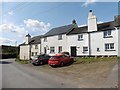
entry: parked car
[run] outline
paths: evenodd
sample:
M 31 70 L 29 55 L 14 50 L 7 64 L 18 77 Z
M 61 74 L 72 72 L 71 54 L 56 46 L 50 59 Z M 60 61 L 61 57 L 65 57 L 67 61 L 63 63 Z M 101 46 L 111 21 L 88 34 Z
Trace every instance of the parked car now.
M 45 54 L 40 54 L 42 55 L 37 55 L 32 58 L 32 64 L 35 65 L 40 65 L 47 64 L 50 57 L 49 55 Z
M 53 56 L 52 55 L 48 62 L 49 65 L 53 67 L 60 66 L 64 66 L 64 65 L 69 63 L 72 62 L 73 62 L 73 57 L 69 56 L 70 55 L 61 54 L 57 54 Z

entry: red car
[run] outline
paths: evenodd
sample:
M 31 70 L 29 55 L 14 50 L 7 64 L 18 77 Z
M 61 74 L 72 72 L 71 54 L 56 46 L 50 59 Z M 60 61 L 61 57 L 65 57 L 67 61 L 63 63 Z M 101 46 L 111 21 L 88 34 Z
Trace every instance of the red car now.
M 61 54 L 57 54 L 53 56 L 52 55 L 48 62 L 49 65 L 53 67 L 58 66 L 64 66 L 64 65 L 69 63 L 72 62 L 73 62 L 73 57 L 67 55 Z

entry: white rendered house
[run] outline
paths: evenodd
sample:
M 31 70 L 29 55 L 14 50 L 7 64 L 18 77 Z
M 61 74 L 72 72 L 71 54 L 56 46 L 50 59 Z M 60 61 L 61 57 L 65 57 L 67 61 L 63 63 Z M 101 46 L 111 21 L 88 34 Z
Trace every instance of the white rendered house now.
M 41 37 L 43 36 L 36 36 L 32 38 L 31 37 L 29 34 L 27 35 L 26 36 L 26 41 L 22 44 L 20 46 L 20 59 L 29 60 L 31 57 L 32 59 L 32 56 L 41 54 Z
M 68 52 L 68 50 L 67 46 L 68 48 L 67 44 L 68 40 L 67 39 L 67 33 L 71 31 L 72 29 L 77 28 L 77 25 L 75 20 L 74 21 L 73 19 L 72 24 L 58 27 L 56 28 L 54 28 L 45 34 L 41 39 L 41 45 L 42 53 L 50 54 L 54 54 L 59 53 L 66 51 Z
M 69 51 L 73 56 L 104 56 L 102 55 L 106 56 L 111 55 L 120 56 L 120 15 L 114 17 L 114 21 L 102 23 L 101 24 L 97 24 L 97 19 L 96 17 L 90 9 L 90 11 L 88 15 L 88 26 L 80 27 L 76 28 L 69 32 L 69 34 L 67 36 Z
M 27 34 L 26 41 L 26 42 L 20 45 L 20 58 L 23 59 L 28 59 L 35 55 L 43 53 L 50 54 L 55 54 L 63 52 L 68 52 L 73 56 L 109 56 L 113 55 L 116 56 L 120 56 L 120 15 L 115 16 L 113 21 L 97 24 L 97 17 L 93 14 L 92 10 L 90 10 L 88 16 L 88 26 L 78 27 L 76 21 L 74 20 L 73 19 L 72 24 L 67 25 L 54 28 L 47 32 L 46 34 L 38 36 L 32 38 L 28 35 Z M 38 48 L 35 48 L 36 47 Z

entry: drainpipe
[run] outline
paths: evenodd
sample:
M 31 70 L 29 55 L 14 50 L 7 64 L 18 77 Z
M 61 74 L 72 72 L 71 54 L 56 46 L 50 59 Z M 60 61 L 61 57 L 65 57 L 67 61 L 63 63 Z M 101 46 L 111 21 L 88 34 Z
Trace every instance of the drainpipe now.
M 29 46 L 29 59 L 31 59 L 31 43 Z
M 89 52 L 89 56 L 91 56 L 91 40 L 90 33 L 88 33 L 88 42 Z

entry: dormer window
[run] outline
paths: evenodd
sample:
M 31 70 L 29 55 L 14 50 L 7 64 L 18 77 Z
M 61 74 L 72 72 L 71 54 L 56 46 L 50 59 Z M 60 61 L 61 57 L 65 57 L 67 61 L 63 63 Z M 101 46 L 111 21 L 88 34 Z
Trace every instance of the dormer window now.
M 47 42 L 47 37 L 44 37 L 44 42 Z
M 79 34 L 81 35 L 78 35 L 78 41 L 84 40 L 83 39 L 83 34 Z
M 58 40 L 62 40 L 62 35 L 58 35 Z
M 111 30 L 107 31 L 104 31 L 104 38 L 108 38 L 112 37 L 111 32 Z

